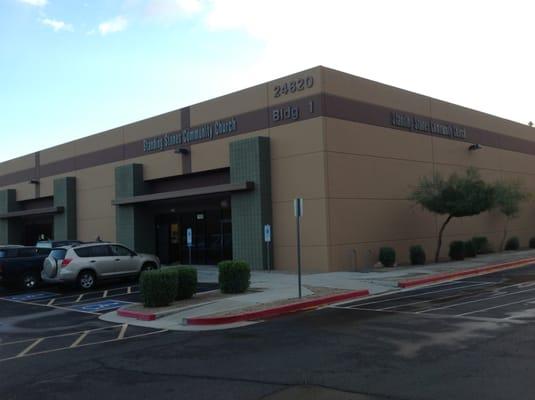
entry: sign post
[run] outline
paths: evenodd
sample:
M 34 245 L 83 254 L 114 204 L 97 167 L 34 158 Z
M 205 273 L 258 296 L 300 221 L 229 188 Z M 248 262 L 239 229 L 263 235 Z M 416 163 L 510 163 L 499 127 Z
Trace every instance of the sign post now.
M 192 228 L 187 228 L 186 232 L 187 244 L 189 255 L 189 265 L 191 265 L 192 261 L 192 249 L 191 251 L 192 245 Z
M 302 296 L 301 279 L 301 249 L 300 226 L 300 220 L 303 214 L 303 198 L 295 198 L 294 201 L 294 214 L 296 218 L 297 242 L 297 256 L 298 278 L 298 290 L 299 298 L 303 297 Z
M 271 239 L 271 225 L 267 224 L 265 225 L 264 226 L 264 240 L 266 244 L 267 260 L 267 267 L 268 271 L 271 271 L 270 249 Z

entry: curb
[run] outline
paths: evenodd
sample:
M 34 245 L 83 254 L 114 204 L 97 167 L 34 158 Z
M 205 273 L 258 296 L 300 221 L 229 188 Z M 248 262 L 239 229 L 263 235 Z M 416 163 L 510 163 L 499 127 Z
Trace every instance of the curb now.
M 225 316 L 215 317 L 191 317 L 184 320 L 187 325 L 217 325 L 226 324 L 243 321 L 247 321 L 270 318 L 279 316 L 316 307 L 322 305 L 338 302 L 370 295 L 368 289 L 326 296 L 319 298 L 301 301 L 296 303 L 273 307 L 257 311 L 252 311 Z
M 455 272 L 433 275 L 428 277 L 412 279 L 401 281 L 398 282 L 398 287 L 403 288 L 408 288 L 441 281 L 448 280 L 455 278 L 480 275 L 489 273 L 521 266 L 525 264 L 529 264 L 535 262 L 535 258 L 528 258 L 526 259 L 517 260 L 505 263 L 476 268 Z
M 125 309 L 119 309 L 116 311 L 118 316 L 129 318 L 134 318 L 138 320 L 147 321 L 151 321 L 156 320 L 157 316 L 156 313 L 137 311 L 133 311 Z

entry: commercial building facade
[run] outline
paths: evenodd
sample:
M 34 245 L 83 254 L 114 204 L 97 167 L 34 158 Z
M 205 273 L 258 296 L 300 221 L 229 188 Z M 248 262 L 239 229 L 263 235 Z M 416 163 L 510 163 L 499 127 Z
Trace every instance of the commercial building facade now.
M 379 247 L 387 245 L 396 248 L 400 262 L 407 262 L 409 245 L 419 244 L 432 254 L 442 219 L 415 206 L 407 197 L 420 178 L 438 172 L 445 175 L 475 166 L 486 180 L 515 179 L 523 182 L 529 191 L 535 191 L 535 129 L 520 124 L 323 67 L 317 67 L 287 77 L 21 157 L 0 164 L 0 244 L 33 244 L 41 233 L 56 239 L 104 240 L 119 241 L 140 251 L 157 253 L 163 262 L 188 263 L 187 228 L 192 229 L 191 261 L 195 264 L 211 264 L 230 258 L 247 260 L 255 269 L 271 267 L 281 270 L 294 270 L 296 261 L 296 238 L 292 199 L 304 198 L 304 214 L 302 220 L 302 258 L 304 271 L 353 270 L 376 263 Z M 445 242 L 484 234 L 496 245 L 501 237 L 504 220 L 496 211 L 453 221 L 446 231 Z M 531 201 L 523 205 L 521 215 L 509 225 L 510 234 L 518 236 L 524 244 L 535 232 L 532 223 L 535 214 Z M 272 225 L 272 247 L 264 246 L 264 225 Z M 481 150 L 469 151 L 471 144 L 480 144 Z

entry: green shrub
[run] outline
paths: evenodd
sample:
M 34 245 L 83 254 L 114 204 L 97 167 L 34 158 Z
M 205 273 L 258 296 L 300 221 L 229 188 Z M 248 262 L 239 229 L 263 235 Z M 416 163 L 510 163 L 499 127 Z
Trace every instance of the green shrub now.
M 142 299 L 145 307 L 154 307 L 167 306 L 176 298 L 178 282 L 178 273 L 174 270 L 160 270 L 145 271 L 141 274 L 140 281 L 140 290 Z
M 450 243 L 449 255 L 450 259 L 455 260 L 463 260 L 465 256 L 465 243 L 462 241 L 454 241 Z
M 422 246 L 418 245 L 415 245 L 410 247 L 410 256 L 411 264 L 414 265 L 421 265 L 425 264 L 426 260 L 426 255 L 424 250 Z
M 476 257 L 477 251 L 476 253 L 476 248 L 473 241 L 471 240 L 469 240 L 464 243 L 465 251 L 465 257 L 469 258 L 470 257 Z
M 505 245 L 505 250 L 518 250 L 520 246 L 519 239 L 516 237 L 512 237 L 508 239 Z
M 218 264 L 219 272 L 219 280 L 220 290 L 224 293 L 243 293 L 249 288 L 250 282 L 250 267 L 246 262 L 240 261 L 223 261 Z
M 396 253 L 394 249 L 390 247 L 381 247 L 379 253 L 379 261 L 381 262 L 384 267 L 393 267 L 395 263 L 396 259 Z
M 492 250 L 489 242 L 487 237 L 483 236 L 477 236 L 472 238 L 472 241 L 475 247 L 476 254 L 484 254 L 492 252 Z
M 178 300 L 187 299 L 191 298 L 196 292 L 197 286 L 197 271 L 195 268 L 187 267 L 177 267 L 178 280 L 177 295 L 176 299 Z
M 535 249 L 535 237 L 531 237 L 533 238 L 530 238 L 529 243 L 529 248 L 533 249 L 534 247 Z

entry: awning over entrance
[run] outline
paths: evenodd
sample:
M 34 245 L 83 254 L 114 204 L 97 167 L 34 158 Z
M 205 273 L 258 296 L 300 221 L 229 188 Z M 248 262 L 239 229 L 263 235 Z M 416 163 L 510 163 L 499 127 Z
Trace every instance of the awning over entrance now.
M 196 196 L 246 191 L 254 189 L 254 182 L 247 181 L 247 182 L 236 184 L 226 184 L 203 187 L 158 193 L 140 195 L 113 200 L 112 204 L 117 206 L 143 203 L 157 201 L 190 197 Z
M 29 210 L 13 211 L 9 212 L 0 214 L 0 219 L 4 219 L 21 217 L 38 216 L 49 215 L 60 214 L 64 212 L 64 207 L 60 206 L 52 207 L 30 209 Z

